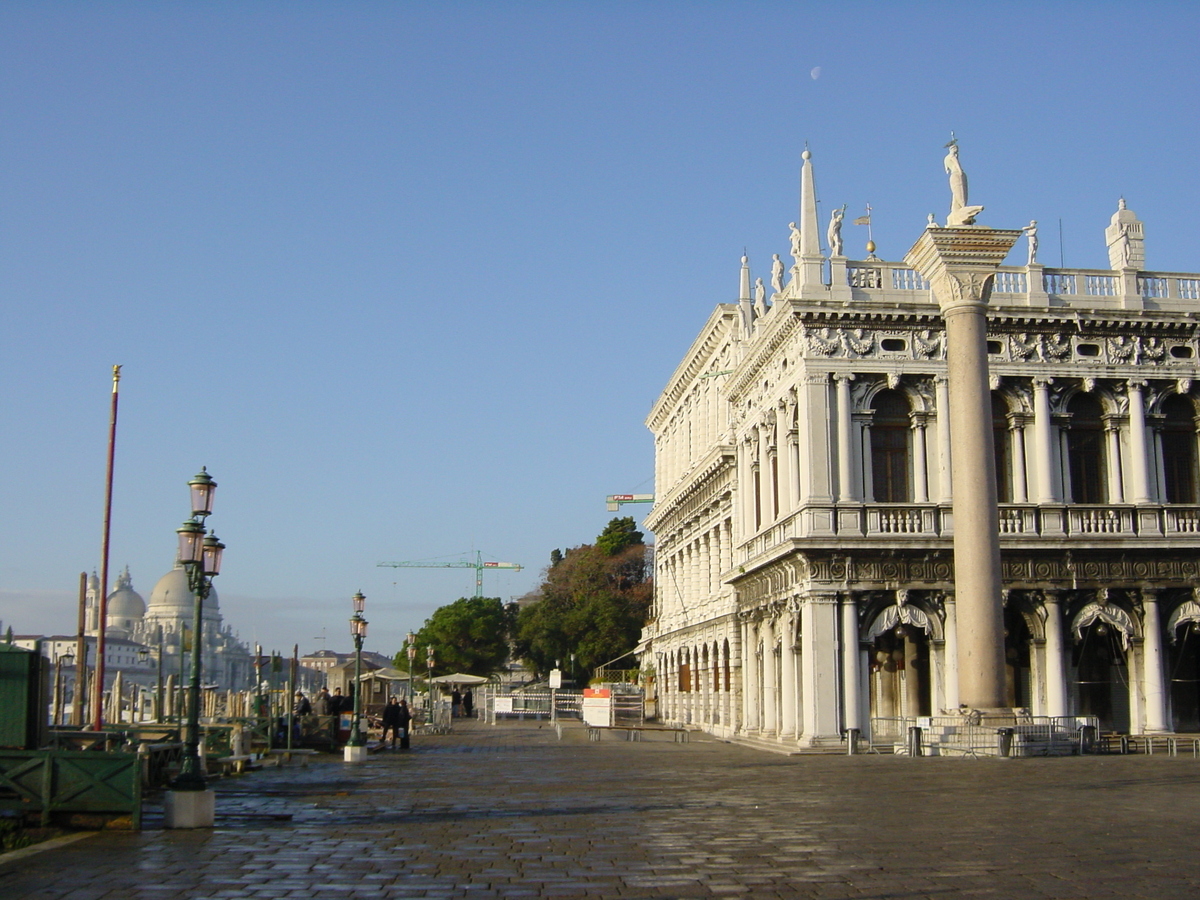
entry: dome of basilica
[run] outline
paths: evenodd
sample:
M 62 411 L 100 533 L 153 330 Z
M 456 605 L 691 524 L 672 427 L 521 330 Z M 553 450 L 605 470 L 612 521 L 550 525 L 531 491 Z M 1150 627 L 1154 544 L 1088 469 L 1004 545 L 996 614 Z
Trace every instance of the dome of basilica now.
M 129 571 L 127 566 L 118 578 L 113 590 L 108 596 L 106 607 L 107 617 L 111 620 L 140 620 L 146 612 L 146 605 L 142 597 L 133 588 Z
M 190 621 L 194 603 L 194 597 L 188 583 L 187 573 L 181 562 L 177 562 L 174 568 L 158 580 L 151 593 L 147 613 L 152 617 L 158 619 L 179 619 Z M 217 591 L 213 588 L 204 604 L 204 620 L 219 618 Z

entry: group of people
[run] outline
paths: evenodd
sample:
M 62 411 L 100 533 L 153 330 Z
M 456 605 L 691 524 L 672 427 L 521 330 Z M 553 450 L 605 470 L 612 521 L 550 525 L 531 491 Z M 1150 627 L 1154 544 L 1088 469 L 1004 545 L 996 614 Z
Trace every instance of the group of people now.
M 452 704 L 452 717 L 473 717 L 473 696 L 469 687 L 464 693 L 459 691 L 456 686 L 451 694 Z
M 299 735 L 299 717 L 315 714 L 321 716 L 337 716 L 344 712 L 352 712 L 354 707 L 353 698 L 344 696 L 340 687 L 335 688 L 332 694 L 323 686 L 311 702 L 302 691 L 296 691 L 293 706 L 293 716 L 296 721 L 294 727 Z M 382 729 L 381 744 L 386 745 L 389 732 L 391 736 L 391 747 L 395 748 L 398 740 L 401 749 L 409 749 L 409 730 L 413 718 L 406 701 L 393 696 L 384 708 L 382 715 Z
M 293 711 L 295 715 L 306 715 L 314 713 L 321 716 L 336 715 L 353 710 L 353 699 L 343 695 L 340 687 L 334 689 L 332 694 L 323 686 L 314 698 L 315 703 L 310 703 L 300 690 L 296 692 L 296 699 Z

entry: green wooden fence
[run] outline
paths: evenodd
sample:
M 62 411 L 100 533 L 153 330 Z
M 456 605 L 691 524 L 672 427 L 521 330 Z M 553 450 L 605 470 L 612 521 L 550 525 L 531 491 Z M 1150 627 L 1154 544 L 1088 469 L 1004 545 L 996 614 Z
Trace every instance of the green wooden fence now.
M 40 812 L 41 824 L 48 825 L 54 812 L 112 813 L 129 814 L 135 829 L 141 828 L 141 783 L 139 757 L 133 753 L 101 753 L 88 751 L 38 750 L 0 750 L 0 807 L 26 813 Z

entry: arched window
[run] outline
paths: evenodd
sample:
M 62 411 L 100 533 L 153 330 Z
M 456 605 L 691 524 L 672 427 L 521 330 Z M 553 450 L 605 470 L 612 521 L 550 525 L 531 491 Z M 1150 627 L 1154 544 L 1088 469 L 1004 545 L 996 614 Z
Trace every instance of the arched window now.
M 1006 402 L 1001 395 L 993 392 L 991 396 L 993 429 L 993 437 L 997 482 L 997 500 L 1002 503 L 1013 502 L 1012 484 L 1012 473 L 1011 435 L 1008 418 L 1009 409 Z
M 874 397 L 870 434 L 874 501 L 879 502 L 911 502 L 910 477 L 911 442 L 910 409 L 908 401 L 903 393 L 893 390 L 884 390 Z
M 1100 504 L 1108 502 L 1104 432 L 1101 404 L 1093 395 L 1080 393 L 1069 402 L 1070 423 L 1067 435 L 1067 443 L 1070 472 L 1071 500 L 1076 503 L 1091 504 Z
M 1161 434 L 1161 440 L 1166 502 L 1194 504 L 1198 502 L 1196 469 L 1197 463 L 1195 408 L 1189 399 L 1177 394 L 1170 397 L 1163 403 L 1162 410 L 1164 418 Z

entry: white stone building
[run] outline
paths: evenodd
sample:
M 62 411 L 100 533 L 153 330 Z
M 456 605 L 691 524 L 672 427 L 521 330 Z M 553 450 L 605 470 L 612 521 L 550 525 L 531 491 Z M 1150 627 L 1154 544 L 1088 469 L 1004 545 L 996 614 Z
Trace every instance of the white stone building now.
M 126 642 L 147 647 L 150 652 L 149 666 L 157 673 L 157 661 L 161 646 L 164 672 L 179 676 L 181 661 L 186 662 L 185 677 L 190 677 L 190 658 L 191 634 L 194 618 L 194 598 L 188 585 L 186 570 L 179 563 L 157 581 L 147 604 L 133 586 L 128 567 L 121 573 L 107 598 L 105 643 L 107 657 L 109 645 L 124 646 Z M 252 652 L 237 637 L 230 626 L 224 625 L 215 588 L 206 600 L 202 615 L 202 678 L 206 684 L 215 684 L 224 689 L 240 690 L 252 686 L 254 679 Z M 86 633 L 95 637 L 99 618 L 99 580 L 94 574 L 89 578 L 85 604 Z M 187 634 L 188 657 L 183 661 L 181 651 L 185 630 Z M 106 683 L 111 681 L 112 673 L 106 675 Z
M 645 524 L 656 536 L 655 604 L 641 644 L 644 666 L 655 668 L 660 718 L 721 734 L 813 746 L 840 741 L 845 729 L 958 708 L 953 524 L 944 320 L 926 282 L 905 264 L 822 254 L 810 155 L 805 151 L 800 226 L 793 230 L 789 280 L 775 263 L 769 302 L 743 256 L 739 299 L 715 308 L 646 419 L 656 450 L 656 502 Z M 1036 261 L 1036 231 L 1026 267 L 1000 267 L 989 299 L 987 336 L 1003 580 L 1007 703 L 1040 716 L 1096 715 L 1103 729 L 1124 732 L 1200 731 L 1200 668 L 1198 402 L 1200 398 L 1200 275 L 1146 271 L 1143 225 L 1122 201 L 1104 233 L 1111 270 L 1047 269 Z M 827 238 L 840 250 L 840 235 L 831 223 Z

